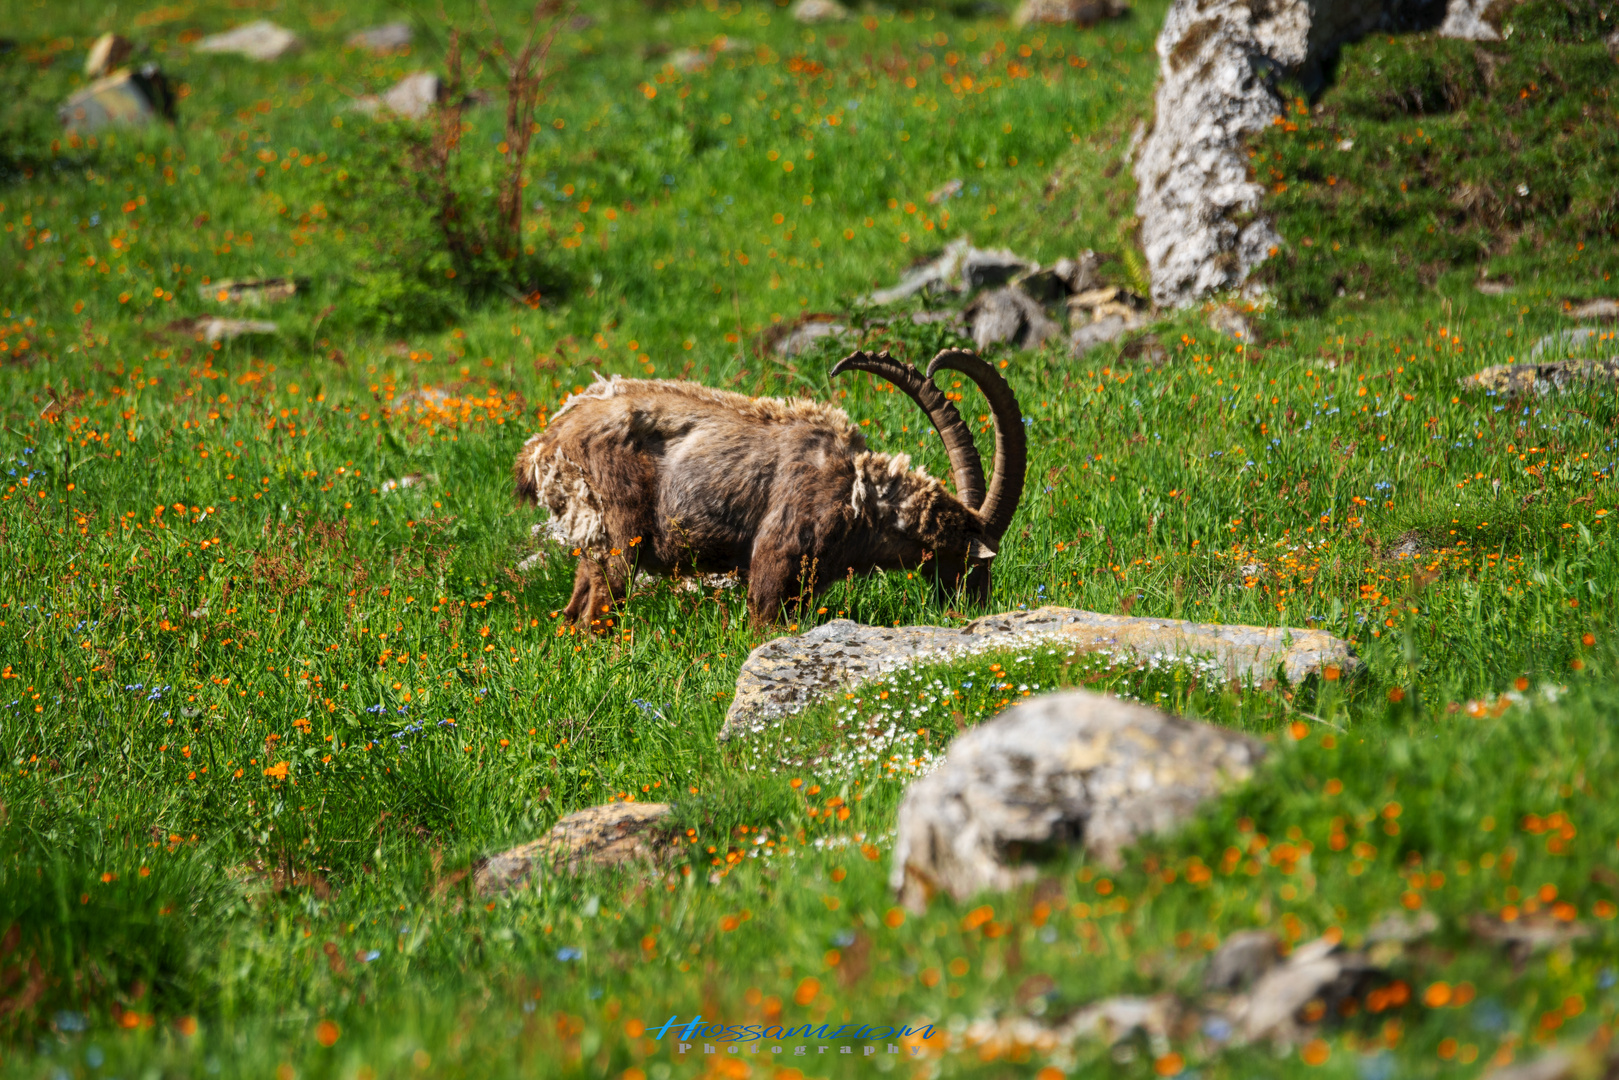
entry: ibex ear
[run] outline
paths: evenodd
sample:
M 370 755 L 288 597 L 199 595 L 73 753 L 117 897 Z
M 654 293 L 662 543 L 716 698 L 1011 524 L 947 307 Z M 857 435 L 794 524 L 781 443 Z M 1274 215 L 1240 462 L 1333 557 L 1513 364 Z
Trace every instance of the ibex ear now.
M 977 540 L 970 540 L 967 555 L 969 559 L 984 561 L 992 560 L 997 554 L 996 550 Z

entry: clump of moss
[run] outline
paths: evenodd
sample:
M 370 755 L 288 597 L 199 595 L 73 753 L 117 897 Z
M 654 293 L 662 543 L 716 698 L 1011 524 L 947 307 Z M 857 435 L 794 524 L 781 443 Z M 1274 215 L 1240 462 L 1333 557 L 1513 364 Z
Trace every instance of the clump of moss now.
M 1272 189 L 1266 203 L 1289 243 L 1260 273 L 1295 311 L 1321 311 L 1340 297 L 1402 295 L 1449 280 L 1458 288 L 1475 279 L 1536 282 L 1575 295 L 1609 291 L 1619 259 L 1619 186 L 1613 182 L 1619 160 L 1619 68 L 1603 42 L 1619 25 L 1619 4 L 1567 4 L 1538 0 L 1512 7 L 1503 20 L 1504 41 L 1480 43 L 1440 39 L 1432 34 L 1371 37 L 1344 50 L 1333 81 L 1312 104 L 1295 95 L 1283 118 L 1250 146 L 1252 173 Z

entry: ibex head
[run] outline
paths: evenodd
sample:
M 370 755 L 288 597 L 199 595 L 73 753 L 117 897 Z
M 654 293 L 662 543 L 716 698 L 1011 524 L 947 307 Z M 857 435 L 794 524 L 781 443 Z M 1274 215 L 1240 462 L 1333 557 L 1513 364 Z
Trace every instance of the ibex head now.
M 1023 489 L 1027 458 L 1027 444 L 1021 412 L 1009 385 L 995 368 L 974 353 L 955 349 L 942 351 L 930 362 L 925 376 L 911 364 L 894 359 L 885 351 L 874 356 L 858 350 L 831 368 L 832 377 L 849 370 L 864 371 L 885 379 L 910 397 L 919 406 L 944 441 L 954 477 L 957 497 L 969 521 L 940 521 L 940 534 L 966 538 L 966 544 L 941 545 L 935 554 L 941 586 L 954 580 L 963 582 L 970 599 L 980 604 L 988 601 L 991 583 L 990 564 L 1012 519 Z M 976 383 L 988 401 L 995 427 L 995 448 L 987 494 L 981 460 L 970 430 L 951 401 L 931 380 L 940 369 L 960 372 Z M 936 509 L 945 518 L 958 517 L 942 506 Z

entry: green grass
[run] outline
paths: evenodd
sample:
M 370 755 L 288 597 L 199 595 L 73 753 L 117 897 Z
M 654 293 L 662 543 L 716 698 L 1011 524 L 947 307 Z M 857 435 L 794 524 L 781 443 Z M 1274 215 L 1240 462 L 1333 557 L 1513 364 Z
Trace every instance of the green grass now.
M 1253 174 L 1270 186 L 1289 246 L 1264 274 L 1293 310 L 1325 310 L 1339 296 L 1373 304 L 1445 281 L 1448 291 L 1461 292 L 1480 279 L 1515 286 L 1517 297 L 1545 294 L 1575 300 L 1613 292 L 1610 282 L 1619 265 L 1619 199 L 1610 178 L 1619 153 L 1619 76 L 1602 40 L 1612 34 L 1619 10 L 1610 4 L 1567 5 L 1538 1 L 1514 6 L 1506 19 L 1513 35 L 1497 44 L 1374 36 L 1345 49 L 1337 64 L 1336 83 L 1311 102 L 1296 96 L 1285 117 L 1254 145 Z M 1498 302 L 1501 315 L 1515 314 L 1513 296 Z
M 0 411 L 0 740 L 8 770 L 0 786 L 0 1072 L 20 1076 L 698 1075 L 631 1025 L 699 1013 L 731 1022 L 964 1024 L 984 1016 L 1059 1015 L 1110 993 L 1196 992 L 1205 951 L 1232 930 L 1263 925 L 1296 942 L 1336 927 L 1353 942 L 1389 910 L 1431 909 L 1442 922 L 1432 942 L 1389 962 L 1411 999 L 1326 1026 L 1324 1075 L 1464 1075 L 1614 1020 L 1615 692 L 1612 388 L 1518 401 L 1460 391 L 1455 380 L 1563 326 L 1562 298 L 1613 292 L 1589 173 L 1501 266 L 1519 291 L 1486 299 L 1460 270 L 1410 288 L 1395 248 L 1431 242 L 1417 211 L 1380 235 L 1361 218 L 1325 214 L 1312 181 L 1275 196 L 1286 235 L 1339 228 L 1401 301 L 1338 299 L 1327 269 L 1292 266 L 1244 352 L 1184 312 L 1158 326 L 1172 360 L 1153 369 L 1106 355 L 996 354 L 1032 422 L 1030 486 L 996 563 L 995 609 L 1048 603 L 1203 620 L 1318 627 L 1351 638 L 1366 668 L 1350 683 L 1225 688 L 1182 668 L 1136 673 L 1039 649 L 902 674 L 741 742 L 715 742 L 742 658 L 771 634 L 749 627 L 741 594 L 641 589 L 608 639 L 560 629 L 572 567 L 556 550 L 525 575 L 535 514 L 510 498 L 509 461 L 543 416 L 600 370 L 838 399 L 878 445 L 948 472 L 910 403 L 862 378 L 827 382 L 833 348 L 786 363 L 752 351 L 772 322 L 845 305 L 956 235 L 1050 259 L 1087 246 L 1129 256 L 1127 142 L 1149 99 L 1161 2 L 1094 31 L 1012 30 L 1002 21 L 918 9 L 806 30 L 772 5 L 613 7 L 566 34 L 529 168 L 533 254 L 505 291 L 456 276 L 389 145 L 409 132 L 347 112 L 344 103 L 442 55 L 438 41 L 380 61 L 342 48 L 344 37 L 393 9 L 262 8 L 309 39 L 299 56 L 265 67 L 194 55 L 180 40 L 248 17 L 226 7 L 122 12 L 188 89 L 177 126 L 70 146 L 51 121 L 90 37 L 125 23 L 87 5 L 18 5 L 26 39 L 0 59 Z M 1141 845 L 1116 873 L 1060 857 L 1036 887 L 900 919 L 885 885 L 895 810 L 908 775 L 1027 685 L 1121 692 L 1270 739 L 1272 764 L 1180 834 Z M 556 878 L 492 904 L 470 893 L 464 870 L 572 810 L 628 795 L 673 801 L 688 854 L 661 874 Z M 163 327 L 219 308 L 199 286 L 255 274 L 296 276 L 307 287 L 269 312 L 282 332 L 211 347 Z M 1466 932 L 1472 914 L 1567 902 L 1593 934 L 1514 968 Z M 923 580 L 900 573 L 837 586 L 794 621 L 952 622 Z M 1301 1059 L 1183 1034 L 1169 1049 L 1203 1076 L 1294 1075 Z M 459 182 L 475 206 L 498 159 L 499 107 L 472 110 Z M 1047 1055 L 959 1048 L 939 1057 L 939 1076 L 1034 1075 Z M 1148 1077 L 1165 1048 L 1135 1043 L 1115 1054 L 1081 1043 L 1073 1071 Z M 1290 156 L 1352 102 L 1348 78 L 1260 151 Z M 645 54 L 722 35 L 747 45 L 683 76 Z M 1421 38 L 1354 46 L 1339 72 L 1397 46 L 1413 68 L 1471 49 Z M 1446 181 L 1501 169 L 1501 146 L 1453 135 Z M 918 361 L 951 339 L 907 322 L 867 339 Z M 780 1061 L 815 1077 L 891 1067 L 833 1054 Z M 1521 99 L 1523 131 L 1550 136 L 1567 96 Z M 1467 1006 L 1423 1005 L 1432 984 L 1469 985 Z M 1391 114 L 1379 132 L 1453 131 Z M 1611 159 L 1611 124 L 1577 154 Z M 961 196 L 929 205 L 926 193 L 959 176 Z

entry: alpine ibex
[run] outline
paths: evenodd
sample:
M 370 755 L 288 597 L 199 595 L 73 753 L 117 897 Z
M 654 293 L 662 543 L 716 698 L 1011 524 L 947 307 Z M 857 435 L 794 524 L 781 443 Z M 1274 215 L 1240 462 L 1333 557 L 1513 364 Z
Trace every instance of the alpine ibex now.
M 579 554 L 574 589 L 564 615 L 576 625 L 600 624 L 637 569 L 655 573 L 740 571 L 747 579 L 751 612 L 758 622 L 773 622 L 788 599 L 806 600 L 832 581 L 877 570 L 931 567 L 940 593 L 988 602 L 991 560 L 1021 497 L 1027 461 L 1023 419 L 1010 387 L 992 366 L 968 351 L 946 349 L 934 358 L 925 375 L 884 353 L 854 352 L 832 368 L 832 376 L 855 369 L 880 376 L 915 400 L 945 442 L 957 494 L 900 455 L 872 452 L 842 409 L 809 400 L 756 399 L 687 382 L 611 378 L 574 395 L 516 457 L 514 473 L 518 495 L 550 509 L 557 534 Z M 977 384 L 988 400 L 995 425 L 995 453 L 988 490 L 970 429 L 932 378 L 941 368 L 961 372 Z

